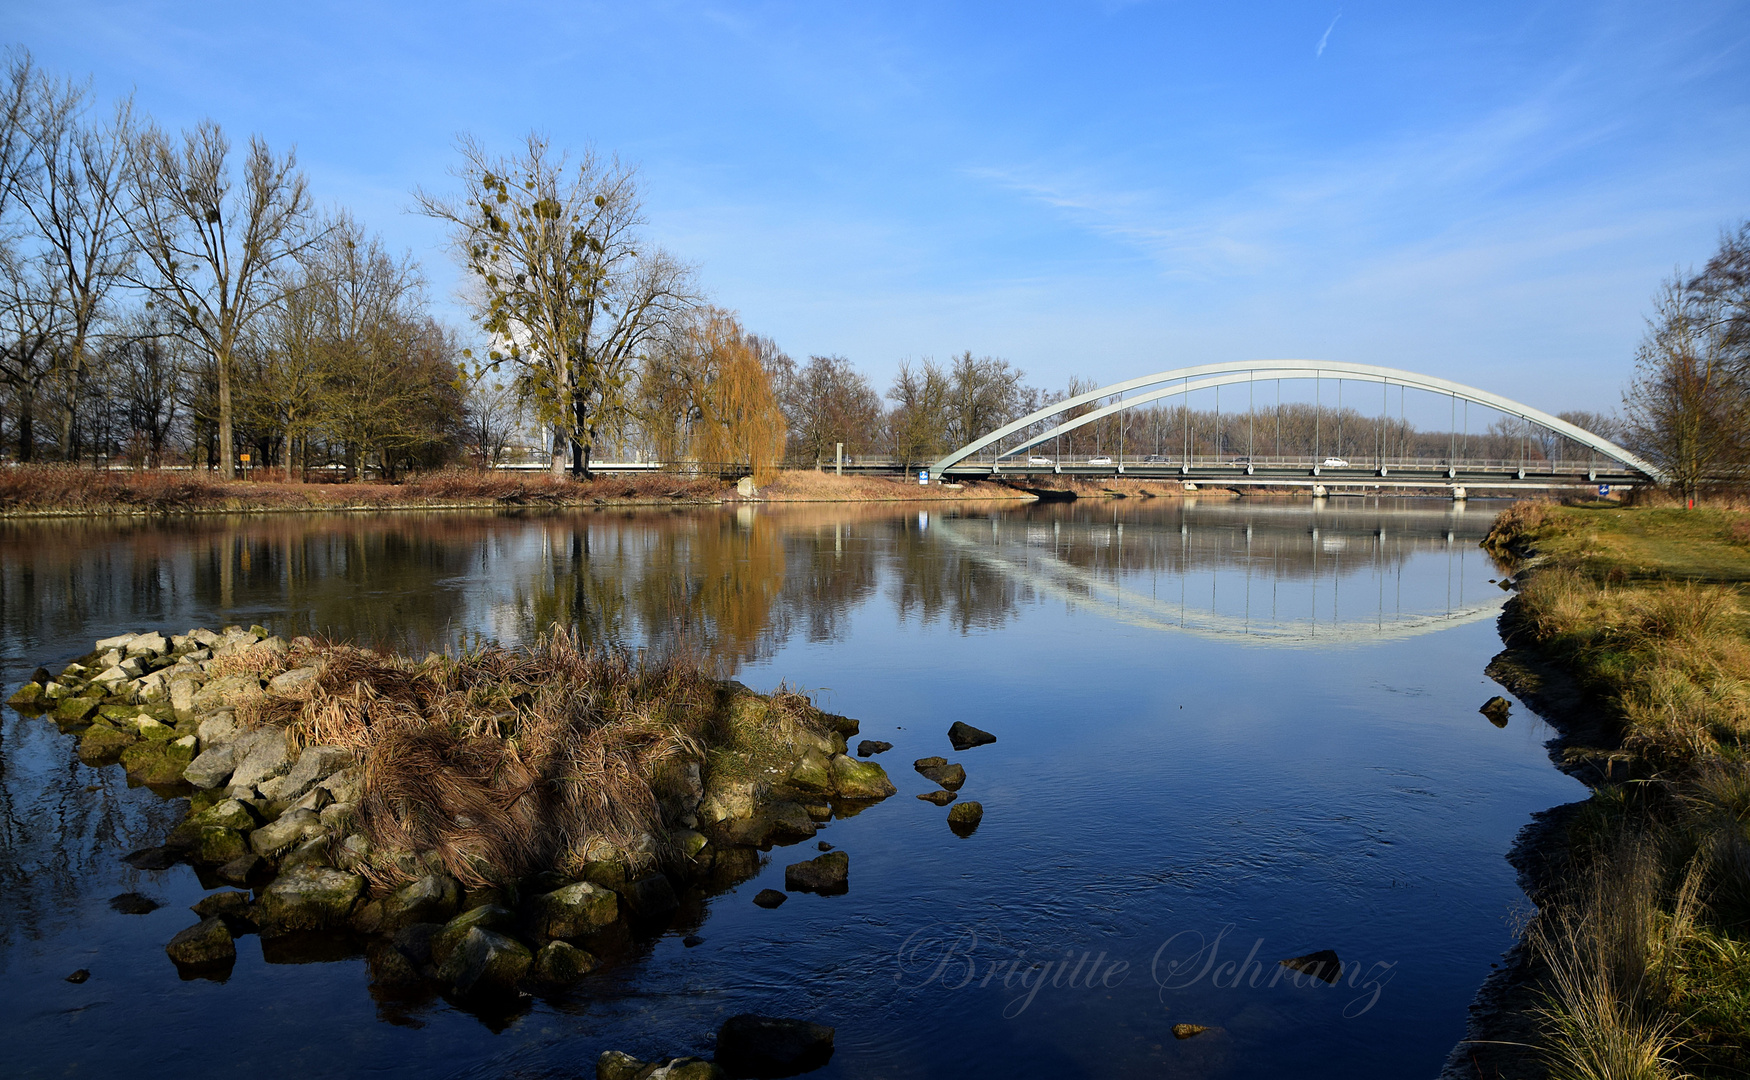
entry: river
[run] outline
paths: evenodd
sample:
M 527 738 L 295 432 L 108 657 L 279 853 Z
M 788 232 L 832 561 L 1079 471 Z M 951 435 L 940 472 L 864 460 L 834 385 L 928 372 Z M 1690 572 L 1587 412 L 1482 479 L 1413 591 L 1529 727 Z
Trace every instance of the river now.
M 341 941 L 325 955 L 280 955 L 245 936 L 228 981 L 182 980 L 162 950 L 204 891 L 193 870 L 134 871 L 119 856 L 159 840 L 181 810 L 112 768 L 88 769 L 53 723 L 6 712 L 0 724 L 0 1022 L 8 1075 L 589 1077 L 601 1051 L 707 1055 L 720 1021 L 742 1011 L 805 1017 L 837 1027 L 837 1052 L 819 1077 L 1433 1076 L 1465 1028 L 1467 1006 L 1528 908 L 1504 856 L 1532 812 L 1585 795 L 1547 760 L 1548 729 L 1520 705 L 1501 730 L 1480 715 L 1503 594 L 1478 543 L 1494 512 L 1485 502 L 1133 500 L 993 506 L 846 505 L 546 514 L 271 515 L 154 523 L 0 523 L 0 681 L 8 695 L 38 664 L 59 667 L 114 632 L 241 624 L 423 651 L 485 638 L 518 645 L 559 621 L 599 641 L 693 652 L 756 689 L 798 687 L 895 748 L 879 757 L 901 794 L 820 833 L 852 857 L 848 896 L 797 895 L 776 911 L 750 903 L 815 845 L 774 849 L 759 876 L 709 900 L 561 997 L 532 999 L 510 1016 L 479 1017 L 442 1001 L 376 1001 L 362 955 Z M 951 833 L 910 761 L 937 753 L 964 764 L 985 820 L 969 838 Z M 1344 961 L 1345 978 L 1329 986 L 1276 963 L 1329 948 Z M 956 719 L 996 733 L 997 743 L 953 754 L 944 733 Z M 143 916 L 114 910 L 110 897 L 143 892 L 164 906 Z M 1170 1029 L 1184 1022 L 1211 1029 L 1182 1041 Z

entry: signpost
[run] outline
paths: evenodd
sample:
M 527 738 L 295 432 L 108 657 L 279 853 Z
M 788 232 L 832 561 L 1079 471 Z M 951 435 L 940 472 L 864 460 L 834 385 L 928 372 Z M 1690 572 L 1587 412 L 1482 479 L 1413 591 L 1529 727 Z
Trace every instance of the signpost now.
M 927 486 L 929 482 L 929 474 L 928 470 L 920 470 L 918 476 L 918 481 L 920 485 Z
M 1598 488 L 1598 493 L 1600 497 L 1607 497 L 1610 493 L 1611 489 L 1609 484 L 1600 484 Z

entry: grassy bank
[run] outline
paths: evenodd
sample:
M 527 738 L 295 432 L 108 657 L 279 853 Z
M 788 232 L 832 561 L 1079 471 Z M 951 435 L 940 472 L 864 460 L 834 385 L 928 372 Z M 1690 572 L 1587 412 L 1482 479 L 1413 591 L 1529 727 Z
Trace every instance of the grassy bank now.
M 1526 956 L 1541 1039 L 1541 1059 L 1551 1077 L 1633 1078 L 1743 1076 L 1750 1071 L 1750 677 L 1750 515 L 1725 511 L 1552 506 L 1526 503 L 1504 512 L 1484 544 L 1518 576 L 1520 590 L 1504 622 L 1513 658 L 1495 667 L 1524 673 L 1548 664 L 1575 684 L 1551 719 L 1563 730 L 1562 763 L 1594 788 L 1591 800 L 1555 834 L 1538 915 L 1528 930 Z M 1554 700 L 1534 674 L 1512 687 L 1526 698 Z
M 602 506 L 607 505 L 711 505 L 744 500 L 731 482 L 666 473 L 604 475 L 582 482 L 539 474 L 508 474 L 458 470 L 417 476 L 401 484 L 290 483 L 278 478 L 226 481 L 206 472 L 116 472 L 53 466 L 19 466 L 0 470 L 0 516 L 23 517 L 185 514 L 290 511 L 372 511 L 376 510 Z M 753 496 L 761 502 L 860 502 L 982 499 L 1034 497 L 1001 484 L 973 483 L 958 487 L 922 486 L 902 478 L 838 476 L 807 471 L 786 472 Z

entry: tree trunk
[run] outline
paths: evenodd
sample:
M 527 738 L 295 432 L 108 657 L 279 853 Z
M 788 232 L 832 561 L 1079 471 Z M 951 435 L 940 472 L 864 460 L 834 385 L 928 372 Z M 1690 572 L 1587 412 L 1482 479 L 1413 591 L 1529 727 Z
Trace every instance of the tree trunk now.
M 218 441 L 219 469 L 222 477 L 228 481 L 236 478 L 236 466 L 234 448 L 233 415 L 228 352 L 222 350 L 215 353 L 218 397 Z
M 27 383 L 20 386 L 19 396 L 18 451 L 18 460 L 22 463 L 31 463 L 34 459 L 34 429 L 33 425 L 34 395 L 32 388 Z
M 556 479 L 563 478 L 566 472 L 567 463 L 565 450 L 568 442 L 566 435 L 562 427 L 554 426 L 551 459 L 551 472 Z

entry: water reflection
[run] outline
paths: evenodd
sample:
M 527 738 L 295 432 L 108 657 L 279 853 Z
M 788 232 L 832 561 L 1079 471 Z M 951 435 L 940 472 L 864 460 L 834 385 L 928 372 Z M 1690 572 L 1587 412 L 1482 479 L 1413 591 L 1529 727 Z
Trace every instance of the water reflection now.
M 1501 601 L 1475 548 L 1490 515 L 1441 505 L 1340 499 L 1309 514 L 1305 503 L 1128 500 L 1069 504 L 1004 504 L 933 511 L 885 506 L 750 507 L 702 512 L 636 510 L 525 517 L 489 514 L 319 516 L 281 515 L 168 524 L 12 523 L 0 528 L 0 594 L 6 606 L 0 649 L 7 680 L 40 657 L 79 651 L 91 632 L 195 622 L 261 622 L 285 634 L 321 634 L 420 651 L 479 635 L 510 643 L 527 641 L 554 622 L 580 627 L 591 640 L 696 652 L 728 670 L 766 656 L 791 637 L 822 643 L 844 638 L 847 619 L 883 586 L 899 619 L 969 630 L 1001 626 L 1023 605 L 1046 602 L 1086 606 L 1146 627 L 1287 642 L 1411 632 L 1489 616 Z M 1443 571 L 1420 573 L 1406 592 L 1404 567 L 1416 558 L 1446 560 Z

